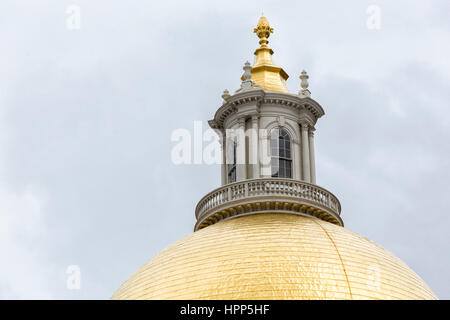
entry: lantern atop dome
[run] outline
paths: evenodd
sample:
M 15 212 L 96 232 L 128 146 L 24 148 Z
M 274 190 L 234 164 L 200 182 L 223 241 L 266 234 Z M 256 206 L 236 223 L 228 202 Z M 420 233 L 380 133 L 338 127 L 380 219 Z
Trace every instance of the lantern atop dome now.
M 197 220 L 194 230 L 199 230 L 223 220 L 253 214 L 280 212 L 313 217 L 338 225 L 343 226 L 340 201 L 332 193 L 316 184 L 314 140 L 315 123 L 325 114 L 323 108 L 310 97 L 307 72 L 303 71 L 300 76 L 301 89 L 298 94 L 290 93 L 286 86 L 287 73 L 281 68 L 275 65 L 272 59 L 273 51 L 268 45 L 268 39 L 273 30 L 265 16 L 261 16 L 254 31 L 260 40 L 260 47 L 255 50 L 255 62 L 252 67 L 249 62 L 244 63 L 241 87 L 231 95 L 227 90 L 222 96 L 223 101 L 209 125 L 219 134 L 222 153 L 222 186 L 206 194 L 197 204 L 195 212 Z

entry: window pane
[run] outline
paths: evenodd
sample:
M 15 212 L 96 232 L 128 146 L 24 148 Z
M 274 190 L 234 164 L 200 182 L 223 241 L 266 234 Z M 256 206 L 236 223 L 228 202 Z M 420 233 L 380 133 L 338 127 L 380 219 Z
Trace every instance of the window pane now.
M 278 177 L 279 175 L 278 167 L 274 166 L 272 166 L 271 171 L 272 178 L 273 177 Z
M 292 176 L 291 168 L 290 163 L 291 165 L 290 161 L 286 169 L 286 173 L 285 177 L 287 178 L 291 178 Z
M 270 143 L 271 151 L 271 155 L 274 156 L 278 156 L 278 140 L 276 139 L 271 139 Z
M 285 155 L 286 153 L 286 158 L 289 158 L 290 160 L 291 156 L 290 144 L 289 142 L 285 142 L 288 144 L 285 146 L 286 150 Z
M 282 129 L 281 132 L 281 137 L 282 135 L 284 139 L 289 140 L 290 140 L 290 137 L 287 131 L 288 130 Z
M 279 135 L 279 131 L 276 129 L 275 129 L 271 131 L 271 139 L 276 140 L 277 140 Z
M 272 149 L 271 152 L 271 156 L 279 156 L 278 149 L 279 148 L 274 148 L 276 149 Z

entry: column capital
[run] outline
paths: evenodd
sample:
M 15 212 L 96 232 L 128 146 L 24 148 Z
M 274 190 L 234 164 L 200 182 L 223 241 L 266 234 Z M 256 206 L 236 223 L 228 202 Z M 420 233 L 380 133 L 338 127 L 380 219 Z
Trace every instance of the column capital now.
M 245 124 L 245 117 L 242 117 L 238 119 L 238 122 L 240 126 L 246 125 Z
M 301 122 L 300 125 L 302 130 L 308 130 L 309 126 L 310 125 L 306 122 Z

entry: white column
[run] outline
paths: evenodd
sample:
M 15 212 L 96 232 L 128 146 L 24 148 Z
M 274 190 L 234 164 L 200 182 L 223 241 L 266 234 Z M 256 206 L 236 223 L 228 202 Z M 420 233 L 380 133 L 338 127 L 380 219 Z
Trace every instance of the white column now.
M 297 180 L 301 180 L 301 167 L 300 154 L 301 156 L 300 147 L 300 141 L 297 139 L 293 139 L 293 148 L 291 151 L 292 160 L 293 166 L 292 171 L 293 173 L 292 177 Z M 297 136 L 300 136 L 299 132 Z
M 308 131 L 308 124 L 304 123 L 301 124 L 302 134 L 302 149 L 303 179 L 304 181 L 309 182 L 311 181 L 310 170 L 310 154 L 309 150 Z
M 236 179 L 237 181 L 241 181 L 247 179 L 247 169 L 246 158 L 245 135 L 245 118 L 241 117 L 243 118 L 239 118 L 238 123 L 239 121 L 239 126 L 237 136 L 237 157 L 236 171 L 237 175 Z
M 260 130 L 259 135 L 259 153 L 260 173 L 260 177 L 263 178 L 267 178 L 271 176 L 271 166 L 270 147 L 270 143 L 267 128 L 266 130 L 265 128 Z M 261 128 L 261 124 L 260 122 L 260 126 Z
M 309 142 L 310 162 L 310 169 L 311 183 L 315 184 L 316 182 L 315 164 L 315 160 L 314 141 L 314 131 L 315 129 L 311 127 L 309 131 Z
M 259 148 L 259 121 L 258 116 L 254 115 L 256 116 L 252 116 L 252 127 L 251 142 L 249 148 L 249 160 L 251 165 L 252 171 L 252 178 L 255 179 L 260 177 L 259 160 L 258 154 Z

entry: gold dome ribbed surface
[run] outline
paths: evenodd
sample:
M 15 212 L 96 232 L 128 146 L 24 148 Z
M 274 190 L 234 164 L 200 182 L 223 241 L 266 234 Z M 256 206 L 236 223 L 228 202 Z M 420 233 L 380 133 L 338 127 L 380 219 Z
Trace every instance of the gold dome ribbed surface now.
M 318 219 L 286 214 L 274 214 L 252 215 L 226 220 L 207 227 L 190 235 L 168 247 L 145 264 L 114 293 L 112 299 L 437 299 L 422 279 L 399 259 L 373 242 L 349 230 Z

